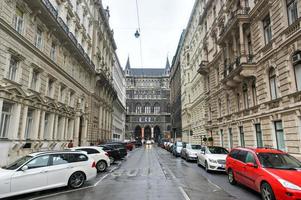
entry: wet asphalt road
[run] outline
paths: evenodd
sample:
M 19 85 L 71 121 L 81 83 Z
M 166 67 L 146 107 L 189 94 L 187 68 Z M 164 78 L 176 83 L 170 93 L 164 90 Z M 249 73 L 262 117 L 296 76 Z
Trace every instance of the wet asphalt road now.
M 46 191 L 47 192 L 34 193 L 11 198 L 9 199 L 30 200 L 36 200 L 40 199 L 47 200 L 121 200 L 127 199 L 134 200 L 223 200 L 233 200 L 237 199 L 246 200 L 260 200 L 260 195 L 242 186 L 233 186 L 228 183 L 227 176 L 223 173 L 206 173 L 203 168 L 198 167 L 196 163 L 183 161 L 181 158 L 176 158 L 166 151 L 153 145 L 152 147 L 146 147 L 138 148 L 128 154 L 130 155 L 122 162 L 114 165 L 105 173 L 99 174 L 96 179 L 86 184 L 85 187 L 78 190 L 68 190 L 64 188 Z

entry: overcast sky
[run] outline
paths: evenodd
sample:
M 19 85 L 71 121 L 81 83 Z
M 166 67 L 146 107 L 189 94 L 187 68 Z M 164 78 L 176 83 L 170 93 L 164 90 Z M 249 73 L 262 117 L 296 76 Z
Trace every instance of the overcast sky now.
M 103 0 L 103 7 L 109 6 L 110 10 L 110 25 L 114 32 L 114 36 L 117 46 L 117 52 L 121 64 L 124 69 L 124 67 L 128 56 L 130 56 L 131 67 L 141 67 L 141 63 L 145 67 L 161 68 L 165 66 L 167 55 L 171 63 L 176 50 L 179 39 L 182 31 L 187 25 L 194 2 L 194 0 L 138 0 L 141 31 L 142 60 L 140 56 L 140 39 L 135 38 L 134 34 L 138 26 L 136 7 L 136 0 Z

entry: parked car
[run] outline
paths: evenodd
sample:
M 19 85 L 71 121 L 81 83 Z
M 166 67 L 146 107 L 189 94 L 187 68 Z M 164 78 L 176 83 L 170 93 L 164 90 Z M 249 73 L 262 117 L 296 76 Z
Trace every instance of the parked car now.
M 121 157 L 122 158 L 123 158 L 127 155 L 127 151 L 125 147 L 121 144 L 113 143 L 109 143 L 105 144 L 105 145 L 117 150 L 119 150 Z
M 65 151 L 61 152 L 42 152 L 32 153 L 17 160 L 3 169 L 0 169 L 0 198 L 2 198 L 33 192 L 66 186 L 68 186 L 73 189 L 80 188 L 85 182 L 95 178 L 96 176 L 96 163 L 93 159 L 89 158 L 87 154 L 83 152 L 71 151 Z
M 142 144 L 141 140 L 136 140 L 138 141 L 132 141 L 132 144 L 136 145 L 134 146 L 137 147 L 141 147 L 142 145 Z
M 226 170 L 228 174 L 228 179 L 231 184 L 235 184 L 238 182 L 256 191 L 261 193 L 263 200 L 278 200 L 301 199 L 301 162 L 292 156 L 282 151 L 268 148 L 233 148 L 227 157 L 226 162 Z
M 173 155 L 177 157 L 178 156 L 180 156 L 183 145 L 183 143 L 178 141 L 174 143 L 172 150 Z
M 100 148 L 103 148 L 101 149 L 108 153 L 110 161 L 111 164 L 115 162 L 117 160 L 121 160 L 122 157 L 119 150 L 106 145 L 99 145 Z
M 132 151 L 134 147 L 134 145 L 130 142 L 123 142 L 124 145 L 128 151 Z
M 228 150 L 222 147 L 216 146 L 205 146 L 207 147 L 202 147 L 201 151 L 197 156 L 197 163 L 200 167 L 201 164 L 205 168 L 207 172 L 214 171 L 225 171 L 226 158 L 228 153 L 229 153 Z
M 109 158 L 109 154 L 102 149 L 101 147 L 93 146 L 82 146 L 80 147 L 75 147 L 70 149 L 72 150 L 76 150 L 85 151 L 91 159 L 92 157 L 96 163 L 96 168 L 98 172 L 104 172 L 109 167 L 111 163 Z
M 150 140 L 146 140 L 146 145 L 151 145 L 152 144 Z
M 170 143 L 168 147 L 168 151 L 171 153 L 172 153 L 173 147 L 174 144 L 172 143 Z
M 181 157 L 185 159 L 187 160 L 185 161 L 196 160 L 197 160 L 197 154 L 200 153 L 202 147 L 201 145 L 191 144 L 188 143 L 188 144 L 183 145 L 183 147 L 181 151 Z

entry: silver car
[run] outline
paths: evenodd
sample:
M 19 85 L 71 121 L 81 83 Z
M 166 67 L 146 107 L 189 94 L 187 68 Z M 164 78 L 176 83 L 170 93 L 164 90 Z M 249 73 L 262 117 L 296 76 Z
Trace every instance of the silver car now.
M 181 157 L 185 159 L 187 160 L 185 161 L 189 161 L 193 160 L 196 161 L 197 159 L 197 154 L 200 153 L 202 147 L 201 145 L 193 144 L 184 144 L 182 149 L 181 152 Z

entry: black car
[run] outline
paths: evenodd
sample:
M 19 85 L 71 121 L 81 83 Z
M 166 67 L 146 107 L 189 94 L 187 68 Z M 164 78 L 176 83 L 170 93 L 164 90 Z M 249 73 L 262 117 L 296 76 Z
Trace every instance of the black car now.
M 99 145 L 100 148 L 101 146 L 103 150 L 109 154 L 109 159 L 110 157 L 111 163 L 112 163 L 117 160 L 121 160 L 122 157 L 120 151 L 109 146 L 105 145 Z
M 142 146 L 142 142 L 139 140 L 137 141 L 132 141 L 131 143 L 135 145 L 135 147 L 141 147 Z
M 109 143 L 105 144 L 105 145 L 117 150 L 119 150 L 121 157 L 123 158 L 127 155 L 127 151 L 123 144 L 113 143 Z

